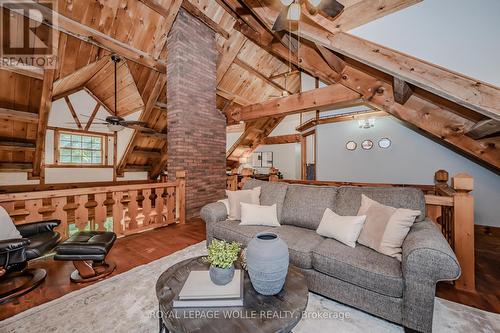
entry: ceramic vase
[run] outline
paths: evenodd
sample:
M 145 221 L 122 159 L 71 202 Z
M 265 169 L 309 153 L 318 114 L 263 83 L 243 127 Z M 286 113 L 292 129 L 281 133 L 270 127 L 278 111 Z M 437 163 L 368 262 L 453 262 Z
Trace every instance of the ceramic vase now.
M 270 232 L 264 232 L 256 235 L 248 244 L 246 256 L 248 272 L 252 285 L 257 292 L 264 295 L 274 295 L 280 292 L 284 285 L 288 270 L 289 260 L 289 254 L 287 245 L 277 234 Z
M 209 275 L 213 283 L 217 285 L 225 285 L 232 281 L 235 271 L 234 265 L 230 265 L 232 266 L 228 268 L 221 268 L 211 265 L 209 269 Z

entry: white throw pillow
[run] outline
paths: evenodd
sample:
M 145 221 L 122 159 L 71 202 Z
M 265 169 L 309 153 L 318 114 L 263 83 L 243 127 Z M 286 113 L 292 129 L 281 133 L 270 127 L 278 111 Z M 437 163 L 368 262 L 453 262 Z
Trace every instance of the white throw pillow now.
M 240 225 L 248 226 L 253 225 L 258 225 L 274 227 L 279 227 L 280 225 L 277 218 L 277 205 L 275 204 L 271 206 L 264 206 L 253 204 L 241 203 L 241 221 Z
M 1 206 L 0 207 L 0 240 L 14 239 L 18 239 L 23 237 L 21 235 L 15 226 L 11 218 L 5 209 Z
M 401 262 L 402 252 L 402 244 L 415 220 L 421 213 L 421 211 L 401 208 L 396 208 L 384 205 L 377 202 L 362 194 L 362 200 L 358 215 L 366 215 L 366 221 L 360 234 L 358 241 L 361 244 L 371 248 L 383 254 L 396 258 Z
M 225 199 L 218 200 L 217 202 L 220 202 L 224 204 L 226 209 L 227 214 L 229 214 L 230 207 L 229 206 L 229 201 L 226 197 Z
M 356 246 L 356 240 L 357 240 L 365 222 L 366 216 L 341 216 L 337 214 L 330 209 L 326 208 L 321 221 L 316 231 L 320 235 L 326 237 L 335 239 L 344 244 L 353 248 Z
M 240 203 L 260 204 L 260 195 L 261 187 L 257 187 L 249 190 L 231 191 L 226 190 L 226 194 L 228 198 L 229 204 L 228 218 L 232 220 L 241 220 L 241 208 Z

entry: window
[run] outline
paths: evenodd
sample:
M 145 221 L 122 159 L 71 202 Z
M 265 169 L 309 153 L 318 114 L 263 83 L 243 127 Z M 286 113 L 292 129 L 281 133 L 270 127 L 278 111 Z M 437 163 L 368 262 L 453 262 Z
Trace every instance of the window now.
M 60 132 L 58 144 L 59 152 L 59 164 L 71 164 L 80 165 L 84 164 L 101 165 L 105 164 L 103 156 L 104 144 L 103 136 L 82 134 L 77 134 L 66 132 Z

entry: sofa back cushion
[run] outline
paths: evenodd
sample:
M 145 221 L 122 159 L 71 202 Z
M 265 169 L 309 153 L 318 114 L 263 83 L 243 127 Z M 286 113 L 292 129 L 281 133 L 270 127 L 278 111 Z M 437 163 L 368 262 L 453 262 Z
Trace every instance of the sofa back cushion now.
M 422 213 L 416 219 L 416 221 L 424 221 L 426 213 L 424 193 L 419 189 L 407 187 L 404 188 L 400 187 L 351 187 L 347 186 L 338 188 L 336 210 L 335 210 L 338 215 L 351 216 L 356 215 L 361 205 L 361 195 L 364 194 L 370 198 L 382 204 L 396 208 L 404 208 L 414 210 L 418 210 Z
M 335 211 L 335 204 L 337 193 L 337 187 L 318 186 L 310 185 L 289 185 L 285 200 L 283 207 L 282 224 L 291 225 L 307 228 L 312 230 L 316 230 L 320 223 L 326 208 L 329 208 Z
M 266 206 L 271 206 L 276 203 L 277 209 L 278 222 L 279 220 L 281 223 L 283 204 L 288 186 L 286 183 L 270 182 L 253 179 L 248 179 L 243 187 L 244 190 L 252 189 L 256 187 L 261 187 L 260 204 Z

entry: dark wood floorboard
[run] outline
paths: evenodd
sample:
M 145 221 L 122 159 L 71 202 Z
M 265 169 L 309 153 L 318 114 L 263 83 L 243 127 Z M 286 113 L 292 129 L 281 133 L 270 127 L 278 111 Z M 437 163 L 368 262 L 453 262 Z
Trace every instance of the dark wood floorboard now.
M 173 225 L 118 239 L 109 254 L 108 259 L 114 261 L 117 267 L 111 276 L 119 274 L 141 265 L 146 264 L 197 243 L 206 239 L 205 224 L 201 219 L 193 219 L 182 225 Z M 88 286 L 94 283 L 80 284 L 71 283 L 69 277 L 74 268 L 72 262 L 54 261 L 51 256 L 30 263 L 30 267 L 47 269 L 47 277 L 40 287 L 12 302 L 0 306 L 0 321 L 30 308 L 60 297 L 68 293 Z
M 205 225 L 201 219 L 194 219 L 183 225 L 174 225 L 122 238 L 117 240 L 109 255 L 109 259 L 114 260 L 118 267 L 113 275 L 122 273 L 140 265 L 145 264 L 197 243 L 205 239 Z M 439 283 L 437 289 L 437 296 L 450 300 L 492 312 L 500 313 L 500 250 L 500 228 L 491 228 L 477 227 L 476 232 L 476 279 L 477 293 L 467 293 L 455 290 L 452 285 L 445 283 Z M 48 272 L 48 277 L 40 287 L 11 303 L 0 305 L 0 320 L 4 319 L 30 308 L 60 297 L 67 293 L 85 287 L 91 284 L 75 284 L 70 282 L 69 277 L 74 268 L 71 262 L 55 261 L 48 257 L 35 262 L 30 266 L 45 268 Z

